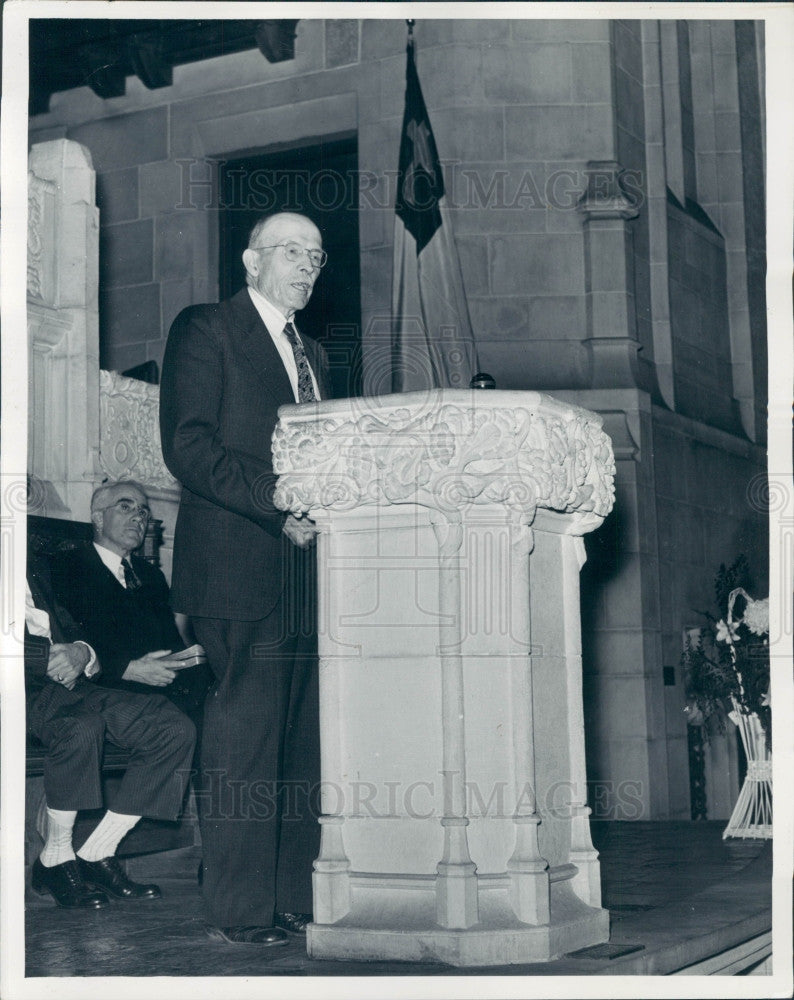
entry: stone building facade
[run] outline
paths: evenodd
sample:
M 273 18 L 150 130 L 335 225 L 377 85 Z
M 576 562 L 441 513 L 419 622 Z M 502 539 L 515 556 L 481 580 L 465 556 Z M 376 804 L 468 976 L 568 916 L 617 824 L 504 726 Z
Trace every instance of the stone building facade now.
M 414 27 L 419 75 L 445 173 L 447 193 L 481 364 L 503 389 L 541 389 L 601 413 L 613 442 L 618 467 L 615 511 L 588 543 L 589 559 L 583 573 L 583 631 L 588 769 L 597 817 L 689 819 L 690 795 L 685 695 L 679 665 L 683 629 L 699 624 L 718 565 L 746 553 L 760 594 L 767 592 L 767 530 L 763 494 L 766 394 L 763 23 L 750 21 L 468 20 L 421 20 Z M 300 20 L 293 58 L 269 64 L 256 48 L 174 67 L 172 84 L 151 90 L 130 76 L 123 96 L 101 98 L 85 86 L 52 95 L 48 110 L 30 117 L 31 144 L 65 136 L 86 146 L 96 171 L 100 228 L 99 263 L 100 364 L 119 371 L 161 358 L 170 323 L 182 307 L 220 295 L 219 163 L 345 140 L 355 142 L 360 283 L 361 389 L 388 392 L 384 359 L 391 292 L 394 181 L 404 103 L 405 21 L 385 20 Z

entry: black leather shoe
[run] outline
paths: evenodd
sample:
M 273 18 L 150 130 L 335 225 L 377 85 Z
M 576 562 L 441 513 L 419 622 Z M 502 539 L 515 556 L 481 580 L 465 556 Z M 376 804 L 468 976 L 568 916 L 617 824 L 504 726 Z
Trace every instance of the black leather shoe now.
M 277 912 L 275 915 L 275 925 L 293 934 L 305 935 L 306 931 L 307 925 L 313 921 L 313 915 L 310 913 L 281 913 Z
M 45 867 L 37 857 L 32 869 L 31 882 L 33 890 L 42 895 L 49 892 L 59 906 L 72 908 L 83 907 L 98 909 L 108 905 L 108 900 L 106 895 L 87 886 L 82 877 L 79 866 L 74 859 L 51 867 Z
M 117 898 L 126 900 L 147 899 L 156 899 L 162 897 L 158 885 L 136 883 L 127 877 L 117 859 L 112 856 L 93 862 L 86 861 L 78 856 L 77 860 L 83 880 L 85 884 L 104 891 Z
M 252 943 L 267 947 L 287 944 L 287 936 L 284 931 L 276 927 L 250 926 L 235 926 L 222 928 L 206 925 L 206 931 L 211 940 L 234 944 L 241 943 Z

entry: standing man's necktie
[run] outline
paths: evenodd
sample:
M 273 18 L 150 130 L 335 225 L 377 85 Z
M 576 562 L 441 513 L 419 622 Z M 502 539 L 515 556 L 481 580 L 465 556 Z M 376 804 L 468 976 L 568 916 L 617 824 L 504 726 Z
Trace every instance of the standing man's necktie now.
M 131 591 L 139 589 L 142 585 L 141 581 L 133 569 L 129 561 L 125 558 L 123 559 L 121 564 L 124 572 L 124 578 L 127 589 Z
M 298 381 L 298 399 L 300 403 L 317 401 L 317 395 L 315 394 L 310 367 L 304 350 L 295 328 L 291 322 L 287 322 L 283 331 L 291 345 L 297 369 Z

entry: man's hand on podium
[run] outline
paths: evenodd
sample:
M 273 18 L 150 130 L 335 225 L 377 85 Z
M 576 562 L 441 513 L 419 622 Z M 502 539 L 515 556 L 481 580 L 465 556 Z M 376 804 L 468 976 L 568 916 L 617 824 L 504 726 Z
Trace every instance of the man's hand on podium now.
M 313 541 L 318 532 L 318 530 L 314 522 L 307 517 L 297 518 L 293 514 L 288 514 L 282 530 L 292 542 L 300 548 L 307 548 Z

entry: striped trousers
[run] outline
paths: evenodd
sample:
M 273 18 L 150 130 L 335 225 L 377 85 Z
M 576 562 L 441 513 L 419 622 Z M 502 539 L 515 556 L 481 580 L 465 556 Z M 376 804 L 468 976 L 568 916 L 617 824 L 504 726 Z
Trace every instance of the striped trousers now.
M 48 749 L 44 765 L 44 787 L 48 807 L 62 810 L 88 810 L 106 806 L 119 813 L 173 821 L 178 817 L 191 770 L 196 734 L 193 722 L 161 694 L 140 694 L 101 687 L 81 678 L 71 691 L 54 682 L 47 682 L 28 708 L 28 728 Z M 103 803 L 101 780 L 102 751 L 105 739 L 130 752 L 130 760 L 112 802 Z

